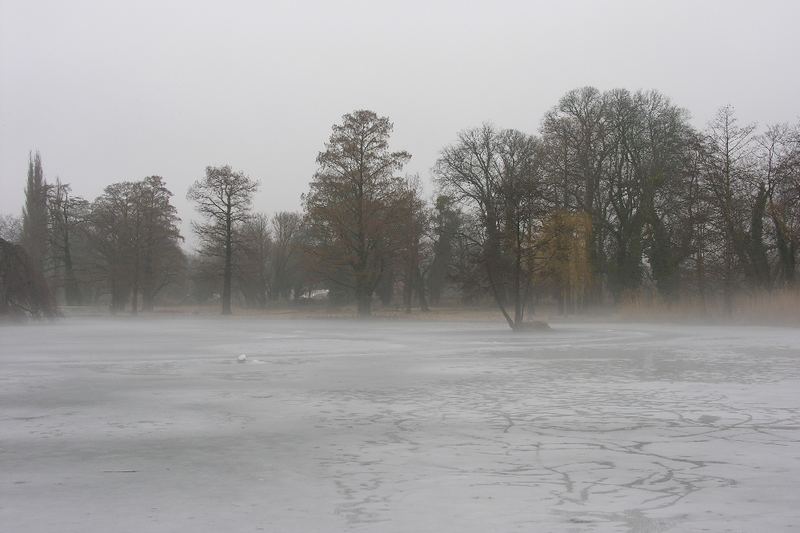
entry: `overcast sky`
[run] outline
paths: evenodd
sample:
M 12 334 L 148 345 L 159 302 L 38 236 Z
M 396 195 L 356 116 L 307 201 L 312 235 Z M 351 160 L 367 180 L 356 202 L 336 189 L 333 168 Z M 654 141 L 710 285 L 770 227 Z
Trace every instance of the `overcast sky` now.
M 255 208 L 269 212 L 298 208 L 331 125 L 353 109 L 367 108 L 390 117 L 396 126 L 392 146 L 413 153 L 407 170 L 427 178 L 440 148 L 453 141 L 458 131 L 487 121 L 536 133 L 543 114 L 569 89 L 589 84 L 601 88 L 658 89 L 691 111 L 694 123 L 702 127 L 720 105 L 733 104 L 742 120 L 763 123 L 797 120 L 800 113 L 800 1 L 506 1 L 318 1 L 71 1 L 0 0 L 0 213 L 20 213 L 28 154 L 33 148 L 42 152 L 46 177 L 72 183 L 74 192 L 91 199 L 112 181 L 139 179 L 154 173 L 165 177 L 185 221 L 194 214 L 185 198 L 186 189 L 210 165 L 228 164 L 262 181 Z

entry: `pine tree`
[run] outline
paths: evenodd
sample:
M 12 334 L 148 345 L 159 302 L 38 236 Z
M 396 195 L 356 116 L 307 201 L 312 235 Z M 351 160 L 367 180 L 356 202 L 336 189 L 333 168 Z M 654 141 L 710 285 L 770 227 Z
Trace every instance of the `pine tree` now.
M 44 267 L 44 261 L 47 251 L 48 230 L 47 197 L 47 187 L 44 177 L 40 153 L 37 151 L 35 155 L 29 155 L 29 161 L 26 187 L 25 192 L 25 205 L 23 209 L 23 219 L 22 244 L 29 256 L 32 264 L 41 272 Z

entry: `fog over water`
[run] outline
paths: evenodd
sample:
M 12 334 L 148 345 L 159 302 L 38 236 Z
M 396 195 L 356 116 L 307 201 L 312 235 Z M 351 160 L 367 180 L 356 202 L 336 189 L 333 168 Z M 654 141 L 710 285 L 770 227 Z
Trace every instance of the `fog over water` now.
M 797 505 L 800 427 L 800 335 L 797 329 L 626 324 L 558 324 L 547 334 L 513 334 L 502 323 L 373 321 L 368 328 L 356 321 L 184 318 L 74 319 L 41 326 L 6 326 L 0 339 L 0 434 L 4 437 L 0 454 L 0 522 L 9 531 L 109 532 L 224 531 L 596 531 L 600 532 L 707 531 L 793 531 L 800 521 Z
M 175 194 L 187 238 L 192 212 L 184 193 L 208 164 L 229 164 L 263 181 L 255 203 L 259 210 L 297 209 L 331 125 L 352 109 L 371 108 L 395 121 L 393 145 L 414 154 L 407 171 L 427 178 L 439 150 L 461 130 L 487 121 L 535 133 L 542 115 L 568 90 L 580 86 L 658 89 L 692 112 L 696 124 L 701 127 L 719 106 L 734 103 L 741 121 L 792 121 L 797 118 L 800 77 L 795 66 L 800 40 L 796 31 L 800 3 L 788 1 L 754 2 L 497 2 L 247 2 L 149 1 L 137 2 L 0 0 L 0 212 L 17 214 L 21 209 L 28 150 L 41 149 L 47 176 L 71 183 L 76 193 L 92 199 L 110 182 L 162 174 Z

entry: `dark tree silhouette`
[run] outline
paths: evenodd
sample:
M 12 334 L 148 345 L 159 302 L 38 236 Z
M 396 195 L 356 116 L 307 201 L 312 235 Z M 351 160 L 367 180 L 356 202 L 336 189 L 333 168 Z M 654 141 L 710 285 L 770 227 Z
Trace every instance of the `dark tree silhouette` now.
M 22 244 L 28 253 L 31 261 L 39 271 L 43 271 L 45 258 L 47 253 L 48 230 L 47 201 L 47 185 L 44 178 L 41 156 L 38 151 L 33 155 L 29 155 L 29 161 L 25 194 L 25 205 L 23 211 Z
M 195 182 L 187 193 L 187 198 L 195 202 L 197 210 L 206 221 L 202 223 L 193 223 L 192 227 L 200 239 L 202 245 L 201 253 L 223 258 L 223 266 L 222 314 L 231 315 L 231 288 L 233 269 L 233 260 L 237 247 L 237 231 L 249 219 L 252 197 L 260 184 L 241 172 L 234 172 L 230 166 L 215 167 L 209 166 L 206 170 L 205 177 Z
M 0 316 L 4 316 L 25 314 L 35 317 L 53 317 L 58 313 L 43 275 L 24 248 L 0 238 Z

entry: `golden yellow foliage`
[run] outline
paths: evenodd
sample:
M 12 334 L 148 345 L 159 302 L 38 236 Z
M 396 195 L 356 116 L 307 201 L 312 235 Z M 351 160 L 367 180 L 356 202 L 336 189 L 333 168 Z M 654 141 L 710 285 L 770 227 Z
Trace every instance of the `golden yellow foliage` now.
M 564 309 L 575 310 L 583 305 L 586 292 L 591 282 L 591 273 L 588 243 L 591 233 L 591 217 L 585 213 L 575 213 L 563 211 L 555 211 L 542 227 L 538 257 L 539 268 L 537 272 L 538 281 L 544 285 L 553 287 L 557 292 L 560 304 Z

